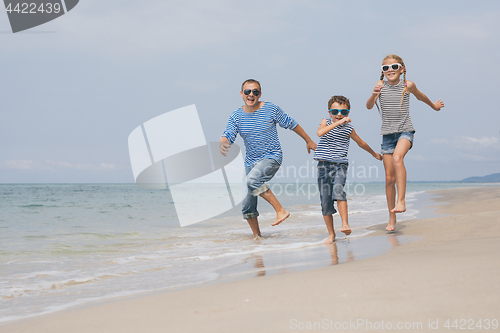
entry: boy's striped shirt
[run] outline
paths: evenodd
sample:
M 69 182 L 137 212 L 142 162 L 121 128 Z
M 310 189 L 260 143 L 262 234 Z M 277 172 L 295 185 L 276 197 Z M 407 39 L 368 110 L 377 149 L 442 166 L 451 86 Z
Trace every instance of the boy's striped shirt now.
M 321 137 L 314 154 L 313 159 L 339 163 L 348 163 L 348 154 L 350 139 L 350 135 L 354 127 L 349 123 L 345 123 L 336 127 Z M 327 118 L 327 126 L 332 125 L 332 120 Z

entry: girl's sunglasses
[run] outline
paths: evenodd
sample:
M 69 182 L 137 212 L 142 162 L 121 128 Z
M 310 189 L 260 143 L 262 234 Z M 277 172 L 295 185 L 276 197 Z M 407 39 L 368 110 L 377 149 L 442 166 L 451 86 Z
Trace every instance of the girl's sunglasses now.
M 250 90 L 252 89 L 246 89 L 243 91 L 245 95 L 250 95 L 250 93 L 253 93 L 254 96 L 258 96 L 260 95 L 260 91 L 256 89 Z
M 348 109 L 330 109 L 329 111 L 333 116 L 338 115 L 339 111 L 342 116 L 347 116 L 349 114 L 350 110 Z
M 383 72 L 386 72 L 390 70 L 388 69 L 396 70 L 400 69 L 402 66 L 402 65 L 398 63 L 396 63 L 389 65 L 385 65 L 381 66 Z

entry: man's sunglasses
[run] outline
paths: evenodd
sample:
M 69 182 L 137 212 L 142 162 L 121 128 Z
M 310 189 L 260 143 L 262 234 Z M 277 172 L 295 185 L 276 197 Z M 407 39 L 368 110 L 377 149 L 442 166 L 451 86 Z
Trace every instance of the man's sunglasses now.
M 250 93 L 253 93 L 254 96 L 258 96 L 260 95 L 260 91 L 257 89 L 252 89 L 254 90 L 248 89 L 246 89 L 242 92 L 246 95 L 250 95 Z
M 386 72 L 390 70 L 388 69 L 396 70 L 400 69 L 402 66 L 402 65 L 398 63 L 396 63 L 389 65 L 385 65 L 381 66 L 383 72 Z
M 350 110 L 348 109 L 330 109 L 329 111 L 333 116 L 338 115 L 339 111 L 342 116 L 347 116 L 349 114 Z

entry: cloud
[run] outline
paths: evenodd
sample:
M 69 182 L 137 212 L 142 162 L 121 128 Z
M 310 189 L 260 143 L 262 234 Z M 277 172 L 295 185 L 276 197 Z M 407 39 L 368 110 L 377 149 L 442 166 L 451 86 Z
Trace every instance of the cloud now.
M 57 161 L 47 160 L 43 161 L 23 160 L 9 160 L 4 162 L 0 162 L 0 169 L 19 170 L 42 170 L 55 171 L 63 169 L 81 170 L 104 171 L 111 171 L 119 169 L 123 168 L 113 164 L 109 163 L 89 164 L 77 163 L 73 163 L 62 161 Z
M 459 152 L 459 156 L 464 160 L 476 162 L 491 162 L 500 161 L 500 159 L 496 156 L 486 155 L 488 156 L 483 155 L 468 153 L 463 152 Z
M 116 170 L 116 165 L 108 163 L 90 164 L 76 163 L 72 163 L 61 161 L 56 161 L 46 160 L 44 165 L 49 167 L 52 170 L 61 168 L 81 170 L 95 170 L 95 171 L 99 170 L 103 171 Z
M 0 167 L 2 167 L 5 169 L 10 169 L 25 170 L 29 170 L 33 168 L 34 164 L 32 160 L 9 160 L 5 162 L 0 164 Z
M 480 152 L 482 151 L 486 152 L 490 152 L 494 150 L 500 150 L 500 140 L 495 137 L 486 137 L 476 138 L 464 136 L 458 136 L 451 142 L 451 146 L 456 149 L 462 151 Z
M 477 138 L 465 136 L 459 136 L 452 139 L 446 139 L 440 138 L 432 139 L 431 143 L 437 146 L 441 146 L 447 148 L 447 153 L 457 157 L 461 160 L 480 162 L 500 161 L 500 139 L 496 137 L 483 137 Z
M 489 137 L 475 138 L 463 136 L 461 136 L 462 139 L 467 142 L 471 142 L 477 144 L 478 144 L 483 147 L 486 147 L 493 146 L 499 143 L 500 141 L 498 138 L 494 137 Z
M 99 166 L 101 170 L 113 170 L 117 169 L 117 166 L 113 164 L 107 163 L 100 163 L 100 165 Z
M 161 0 L 141 2 L 108 1 L 104 3 L 100 0 L 86 0 L 64 18 L 54 22 L 57 31 L 73 38 L 69 42 L 73 48 L 80 48 L 85 52 L 95 52 L 99 55 L 119 58 L 136 55 L 149 55 L 182 54 L 197 49 L 217 48 L 218 45 L 239 40 L 252 48 L 259 39 L 279 32 L 288 27 L 287 23 L 280 19 L 284 11 L 293 6 L 294 2 L 278 1 L 272 3 L 257 1 L 251 3 L 228 0 L 213 0 L 208 2 L 200 0 L 182 1 L 165 1 Z M 255 10 L 263 5 L 266 10 Z M 100 8 L 99 13 L 93 8 Z
M 465 136 L 459 136 L 452 139 L 438 138 L 430 140 L 434 144 L 439 145 L 443 145 L 455 148 L 470 150 L 475 150 L 483 148 L 500 149 L 500 139 L 496 137 L 483 137 L 477 138 Z
M 289 18 L 302 16 L 309 11 L 335 12 L 336 6 L 327 3 L 322 4 L 301 0 L 278 0 L 272 1 L 256 0 L 250 3 L 230 0 L 214 0 L 210 1 L 196 0 L 181 1 L 177 0 L 170 1 L 158 0 L 143 1 L 101 0 L 86 0 L 80 2 L 74 10 L 45 26 L 44 29 L 53 31 L 51 40 L 30 38 L 29 44 L 19 38 L 6 46 L 13 52 L 27 51 L 31 50 L 56 52 L 61 50 L 65 53 L 74 52 L 117 61 L 128 59 L 188 54 L 195 51 L 209 53 L 226 49 L 230 55 L 233 47 L 235 53 L 242 48 L 258 50 L 264 40 L 274 37 L 287 30 L 296 26 L 297 21 Z M 289 37 L 296 42 L 303 43 L 300 37 Z M 287 43 L 287 39 L 279 42 Z
M 449 140 L 447 139 L 441 138 L 437 138 L 435 139 L 431 139 L 430 142 L 437 145 L 447 145 L 449 144 Z
M 458 15 L 449 17 L 441 17 L 437 18 L 432 21 L 427 21 L 407 27 L 402 33 L 406 36 L 426 40 L 427 42 L 439 40 L 448 43 L 453 41 L 462 43 L 466 40 L 471 41 L 478 41 L 482 42 L 490 39 L 494 40 L 498 37 L 496 35 L 500 28 L 500 11 L 493 11 L 495 12 L 482 13 L 478 15 L 467 14 L 462 16 Z

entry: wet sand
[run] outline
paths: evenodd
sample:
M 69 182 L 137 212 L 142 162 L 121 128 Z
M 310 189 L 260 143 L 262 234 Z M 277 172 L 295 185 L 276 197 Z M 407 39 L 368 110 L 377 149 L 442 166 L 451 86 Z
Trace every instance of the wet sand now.
M 483 331 L 487 322 L 493 331 L 494 319 L 499 321 L 500 269 L 500 186 L 433 191 L 439 195 L 436 211 L 447 216 L 398 223 L 396 234 L 386 235 L 383 225 L 374 227 L 375 235 L 394 243 L 390 251 L 382 255 L 326 267 L 286 274 L 276 274 L 149 296 L 113 301 L 26 320 L 0 326 L 0 332 L 241 332 L 347 331 L 387 331 L 399 328 L 408 331 L 449 331 L 445 326 L 448 319 L 451 330 L 455 330 L 452 325 L 477 328 L 480 319 Z M 419 237 L 414 242 L 398 246 L 399 241 L 408 237 Z M 330 247 L 332 265 L 336 259 Z M 255 258 L 255 267 L 259 266 L 259 259 Z

